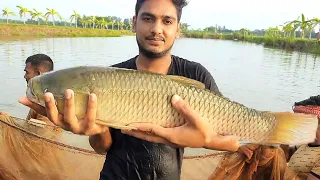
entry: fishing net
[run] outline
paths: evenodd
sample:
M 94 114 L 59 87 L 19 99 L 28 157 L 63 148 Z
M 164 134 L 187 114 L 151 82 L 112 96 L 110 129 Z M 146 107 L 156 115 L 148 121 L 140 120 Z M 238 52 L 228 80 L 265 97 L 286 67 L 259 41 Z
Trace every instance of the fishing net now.
M 27 121 L 17 118 L 4 115 L 0 115 L 0 179 L 10 180 L 49 179 L 47 180 L 74 179 L 80 180 L 89 179 L 98 179 L 106 156 L 95 153 L 89 144 L 88 137 L 76 135 L 68 132 L 55 130 L 54 128 L 34 126 Z M 265 146 L 247 145 L 241 147 L 238 152 L 233 153 L 220 151 L 215 151 L 200 149 L 190 149 L 186 148 L 182 168 L 181 180 L 232 179 L 296 179 L 295 174 L 286 167 L 283 152 L 280 148 Z
M 284 152 L 281 148 L 263 145 L 244 145 L 246 146 L 241 146 L 238 152 L 226 154 L 221 162 L 209 178 L 210 180 L 219 179 L 225 179 L 232 180 L 230 179 L 247 180 L 254 180 L 252 179 L 261 180 L 297 180 L 301 179 L 294 171 L 287 167 L 286 158 Z
M 318 115 L 316 116 L 320 117 L 320 106 L 308 105 L 302 106 L 304 105 L 299 105 L 301 106 L 295 106 L 293 109 L 294 112 L 297 113 L 302 113 L 309 114 Z
M 53 179 L 57 180 L 64 179 L 99 179 L 100 170 L 104 162 L 104 156 L 95 153 L 90 147 L 86 136 L 80 136 L 59 131 L 56 131 L 31 125 L 26 121 L 17 118 L 13 118 L 5 115 L 0 115 L 0 179 L 10 180 L 15 179 L 31 180 L 38 179 Z

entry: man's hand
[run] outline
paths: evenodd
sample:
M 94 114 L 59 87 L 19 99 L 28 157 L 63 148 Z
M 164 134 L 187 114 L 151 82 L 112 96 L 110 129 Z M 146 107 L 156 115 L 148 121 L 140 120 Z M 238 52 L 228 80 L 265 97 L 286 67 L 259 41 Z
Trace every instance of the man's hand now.
M 171 128 L 164 128 L 158 125 L 150 123 L 133 123 L 129 125 L 135 127 L 139 130 L 122 130 L 122 133 L 136 137 L 150 142 L 167 144 L 168 145 L 181 147 L 204 148 L 216 150 L 237 151 L 240 145 L 238 141 L 238 137 L 232 136 L 222 136 L 217 134 L 211 130 L 209 122 L 207 120 L 203 119 L 191 108 L 187 102 L 183 100 L 178 96 L 174 95 L 172 99 L 172 104 L 175 109 L 184 116 L 186 123 L 182 126 Z
M 43 107 L 30 101 L 27 97 L 23 97 L 19 99 L 20 103 L 34 110 L 38 113 L 48 117 L 48 119 L 56 125 L 67 131 L 71 131 L 75 134 L 89 135 L 93 135 L 102 133 L 106 132 L 110 129 L 104 126 L 98 125 L 95 123 L 97 104 L 97 98 L 95 94 L 90 94 L 89 98 L 87 111 L 86 115 L 84 119 L 78 119 L 75 114 L 74 99 L 74 92 L 71 90 L 66 90 L 65 95 L 65 103 L 64 116 L 59 113 L 57 108 L 55 102 L 53 95 L 49 92 L 45 94 L 45 107 Z

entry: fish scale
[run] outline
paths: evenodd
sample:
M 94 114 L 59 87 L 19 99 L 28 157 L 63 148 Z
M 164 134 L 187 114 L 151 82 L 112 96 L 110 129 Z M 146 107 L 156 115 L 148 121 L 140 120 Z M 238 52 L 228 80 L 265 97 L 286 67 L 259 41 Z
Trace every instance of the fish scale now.
M 98 99 L 97 116 L 98 120 L 116 128 L 122 128 L 131 123 L 138 122 L 148 122 L 157 124 L 164 127 L 173 127 L 182 125 L 185 121 L 181 114 L 174 110 L 171 104 L 171 97 L 175 94 L 179 95 L 188 102 L 193 109 L 198 112 L 203 121 L 208 121 L 213 131 L 222 134 L 232 134 L 237 135 L 243 140 L 253 142 L 264 142 L 270 137 L 277 125 L 281 121 L 277 121 L 275 114 L 260 111 L 250 108 L 221 96 L 219 96 L 208 90 L 204 89 L 195 81 L 187 78 L 163 75 L 142 71 L 106 67 L 80 66 L 47 73 L 31 79 L 28 87 L 32 89 L 28 96 L 38 96 L 34 99 L 40 99 L 45 87 L 57 97 L 61 95 L 67 89 L 73 89 L 78 97 L 87 97 L 88 93 L 95 93 Z M 79 112 L 85 112 L 86 108 L 85 103 L 80 99 L 74 103 Z M 302 117 L 307 119 L 304 127 L 300 128 L 310 127 L 315 130 L 310 124 L 317 125 L 317 122 L 313 122 L 313 117 Z M 312 138 L 312 131 L 306 132 L 305 137 Z M 63 108 L 65 102 L 61 100 L 59 107 Z M 295 133 L 299 131 L 287 130 L 291 133 Z

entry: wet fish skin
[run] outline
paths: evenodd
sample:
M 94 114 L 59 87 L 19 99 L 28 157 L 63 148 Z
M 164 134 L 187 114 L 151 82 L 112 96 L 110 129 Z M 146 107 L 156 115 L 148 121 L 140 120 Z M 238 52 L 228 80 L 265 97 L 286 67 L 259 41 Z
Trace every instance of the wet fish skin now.
M 72 89 L 75 93 L 75 98 L 76 114 L 79 118 L 84 117 L 86 111 L 89 93 L 96 93 L 98 103 L 96 119 L 98 123 L 119 129 L 132 128 L 126 125 L 135 122 L 148 122 L 157 124 L 166 127 L 174 127 L 182 125 L 185 122 L 182 116 L 174 110 L 171 104 L 171 97 L 175 94 L 177 94 L 187 101 L 194 110 L 198 112 L 203 119 L 208 121 L 214 131 L 220 134 L 233 134 L 239 136 L 241 141 L 246 141 L 251 143 L 266 144 L 299 144 L 313 141 L 315 137 L 315 133 L 318 122 L 315 116 L 285 112 L 276 113 L 259 111 L 230 100 L 203 88 L 199 83 L 189 79 L 181 77 L 156 74 L 152 72 L 97 66 L 80 66 L 47 73 L 36 77 L 30 80 L 27 96 L 33 101 L 44 105 L 43 93 L 47 91 L 53 93 L 57 102 L 59 112 L 63 115 L 64 103 L 64 99 L 63 95 L 66 89 Z

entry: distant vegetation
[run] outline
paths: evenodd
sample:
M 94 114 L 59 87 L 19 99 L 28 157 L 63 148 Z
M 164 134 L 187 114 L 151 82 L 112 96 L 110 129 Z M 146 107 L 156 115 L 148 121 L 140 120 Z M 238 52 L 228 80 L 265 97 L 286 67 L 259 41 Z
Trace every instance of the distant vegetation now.
M 131 35 L 135 34 L 131 32 L 132 26 L 132 19 L 128 18 L 122 20 L 121 18 L 114 16 L 101 17 L 99 16 L 87 16 L 83 15 L 82 18 L 74 9 L 69 18 L 63 18 L 57 10 L 53 9 L 47 8 L 45 12 L 38 11 L 37 9 L 29 9 L 21 6 L 17 6 L 18 12 L 19 10 L 20 20 L 15 20 L 9 19 L 13 16 L 16 16 L 16 13 L 6 8 L 2 10 L 2 15 L 6 19 L 0 19 L 0 36 L 29 36 L 70 37 L 98 37 L 96 36 L 105 37 L 112 37 L 126 35 Z
M 126 30 L 110 30 L 100 29 L 80 28 L 68 27 L 54 26 L 56 27 L 48 26 L 29 25 L 27 26 L 19 24 L 1 24 L 0 22 L 0 36 L 7 37 L 62 37 L 118 37 L 126 35 L 133 35 L 135 34 L 130 31 Z
M 12 24 L 12 23 L 29 25 L 30 24 L 52 26 L 66 26 L 78 28 L 78 27 L 85 28 L 97 29 L 118 30 L 130 30 L 132 27 L 132 18 L 127 18 L 122 20 L 121 18 L 114 16 L 101 17 L 99 16 L 87 16 L 83 15 L 82 18 L 74 9 L 71 15 L 67 18 L 63 18 L 57 10 L 53 9 L 47 8 L 45 12 L 38 11 L 37 9 L 29 9 L 21 6 L 17 6 L 21 20 L 12 20 L 9 18 L 16 15 L 14 12 L 6 8 L 2 10 L 2 16 L 6 18 L 1 21 Z M 30 18 L 26 20 L 28 14 Z
M 18 13 L 20 17 L 20 20 L 12 20 L 11 17 L 16 16 L 16 13 L 6 8 L 2 10 L 2 16 L 6 19 L 0 19 L 0 36 L 87 36 L 110 36 L 133 35 L 131 31 L 132 27 L 132 18 L 126 18 L 122 20 L 121 18 L 114 16 L 108 16 L 104 17 L 91 15 L 93 16 L 80 15 L 74 10 L 70 12 L 70 16 L 67 18 L 63 18 L 57 10 L 48 8 L 43 12 L 39 11 L 36 9 L 30 9 L 21 6 L 17 6 Z M 189 29 L 189 25 L 186 23 L 182 23 L 182 33 L 184 37 L 197 38 L 207 38 L 245 41 L 264 44 L 264 45 L 319 54 L 320 54 L 320 18 L 314 18 L 308 19 L 302 14 L 297 19 L 283 23 L 284 24 L 266 29 L 251 31 L 245 28 L 238 30 L 232 30 L 217 25 L 195 30 L 193 29 Z M 315 33 L 316 26 L 319 26 L 319 32 Z
M 307 52 L 316 54 L 320 54 L 320 18 L 314 18 L 307 20 L 303 14 L 295 20 L 286 22 L 282 25 L 274 27 L 271 27 L 265 30 L 257 30 L 251 31 L 245 28 L 235 31 L 229 30 L 224 27 L 218 27 L 220 26 L 212 27 L 208 27 L 202 30 L 188 30 L 188 24 L 183 24 L 182 32 L 185 37 L 196 38 L 224 39 L 229 40 L 236 40 L 245 41 L 262 44 L 269 46 L 277 47 L 292 50 Z M 319 26 L 319 30 L 318 33 L 315 33 L 315 27 Z

